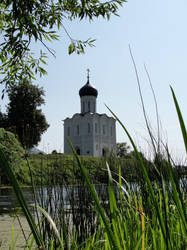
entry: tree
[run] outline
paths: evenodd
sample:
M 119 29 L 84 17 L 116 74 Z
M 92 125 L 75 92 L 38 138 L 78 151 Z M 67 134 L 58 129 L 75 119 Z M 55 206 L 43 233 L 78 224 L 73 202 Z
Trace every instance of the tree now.
M 64 29 L 70 40 L 70 44 L 68 50 L 70 54 L 74 52 L 80 53 L 84 53 L 84 49 L 86 45 L 94 46 L 93 45 L 94 40 L 89 39 L 85 41 L 76 40 L 72 38 L 64 26 L 63 21 L 67 20 L 71 21 L 75 19 L 88 19 L 92 21 L 96 18 L 101 17 L 109 19 L 112 14 L 117 15 L 118 7 L 127 0 L 111 0 L 106 2 L 98 0 L 80 0 L 82 1 L 74 0 L 24 0 L 2 0 L 0 3 L 0 32 L 2 37 L 0 41 L 0 73 L 2 77 L 0 83 L 4 83 L 5 86 L 19 82 L 20 78 L 26 78 L 33 79 L 35 74 L 39 73 L 41 76 L 47 72 L 41 67 L 41 63 L 46 64 L 45 60 L 46 56 L 42 51 L 38 59 L 36 59 L 31 48 L 32 41 L 38 42 L 51 53 L 54 55 L 54 51 L 47 46 L 47 42 L 51 42 L 59 39 L 58 32 L 61 28 Z
M 41 138 L 41 135 L 46 131 L 49 126 L 41 109 L 37 109 L 44 103 L 44 93 L 43 89 L 33 85 L 25 80 L 18 85 L 12 86 L 8 91 L 8 96 L 10 101 L 7 108 L 9 122 L 10 126 L 9 130 L 17 135 L 23 147 L 27 148 L 31 148 L 32 146 L 37 145 Z
M 3 113 L 0 111 L 0 128 L 4 128 L 8 127 L 8 119 L 7 115 Z
M 117 157 L 121 158 L 125 158 L 129 152 L 130 148 L 129 144 L 128 146 L 126 142 L 123 143 L 117 143 L 116 148 L 116 153 Z

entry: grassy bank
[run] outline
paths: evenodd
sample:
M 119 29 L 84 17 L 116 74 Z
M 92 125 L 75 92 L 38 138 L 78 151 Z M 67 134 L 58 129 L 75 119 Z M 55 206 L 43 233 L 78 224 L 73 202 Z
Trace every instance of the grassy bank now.
M 55 154 L 48 155 L 33 155 L 29 157 L 29 161 L 36 184 L 40 184 L 41 180 L 41 174 L 42 176 L 42 180 L 43 184 L 61 184 L 62 181 L 68 184 L 75 184 L 79 178 L 81 178 L 80 170 L 78 166 L 75 158 L 73 155 Z M 82 163 L 85 167 L 91 180 L 94 180 L 95 183 L 106 183 L 107 181 L 106 160 L 110 165 L 111 171 L 119 173 L 118 172 L 119 165 L 121 167 L 122 173 L 128 181 L 136 179 L 137 173 L 136 169 L 138 164 L 137 160 L 133 159 L 121 159 L 117 158 L 112 154 L 105 157 L 95 157 L 87 156 L 89 157 L 84 156 L 80 157 Z
M 57 154 L 49 154 L 45 155 L 39 154 L 27 156 L 21 166 L 16 168 L 16 175 L 17 179 L 22 186 L 27 185 L 32 185 L 31 178 L 31 174 L 35 185 L 58 185 L 63 184 L 70 185 L 78 183 L 81 177 L 80 170 L 78 166 L 75 158 L 73 155 Z M 111 172 L 118 173 L 119 166 L 121 169 L 121 173 L 124 178 L 129 182 L 141 182 L 142 178 L 142 174 L 140 170 L 138 159 L 136 157 L 134 152 L 130 152 L 125 158 L 118 158 L 112 153 L 104 157 L 100 157 L 82 156 L 80 158 L 82 163 L 85 167 L 88 173 L 89 177 L 95 184 L 100 183 L 107 183 L 108 181 L 107 173 L 106 168 L 106 161 L 110 166 Z M 148 160 L 141 154 L 144 164 L 148 172 L 150 178 L 155 180 L 156 176 L 155 169 L 155 163 L 159 167 L 163 174 L 166 179 L 167 177 L 167 171 L 166 162 L 163 157 L 159 162 L 156 163 L 153 161 Z M 184 166 L 175 166 L 175 169 L 179 176 L 186 176 L 186 171 Z M 5 178 L 5 183 L 3 183 L 3 177 L 2 179 L 1 187 L 2 185 L 8 186 L 7 178 Z

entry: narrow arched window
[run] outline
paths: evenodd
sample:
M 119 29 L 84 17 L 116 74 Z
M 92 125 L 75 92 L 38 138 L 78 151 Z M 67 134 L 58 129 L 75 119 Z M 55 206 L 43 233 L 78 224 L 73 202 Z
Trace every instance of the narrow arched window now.
M 83 102 L 83 113 L 85 113 L 85 102 Z
M 104 136 L 106 132 L 105 129 L 105 125 L 103 125 L 103 134 Z
M 79 135 L 79 125 L 77 125 L 77 135 Z
M 67 133 L 69 137 L 70 135 L 70 127 L 68 127 L 68 133 Z
M 90 102 L 88 102 L 88 112 L 90 112 Z
M 99 132 L 98 131 L 97 127 L 97 123 L 95 123 L 95 133 Z
M 78 147 L 76 147 L 76 152 L 79 156 L 80 154 L 80 148 Z
M 90 123 L 88 123 L 88 133 L 90 133 L 91 132 Z
M 104 147 L 102 150 L 102 155 L 105 156 L 106 154 L 106 149 Z

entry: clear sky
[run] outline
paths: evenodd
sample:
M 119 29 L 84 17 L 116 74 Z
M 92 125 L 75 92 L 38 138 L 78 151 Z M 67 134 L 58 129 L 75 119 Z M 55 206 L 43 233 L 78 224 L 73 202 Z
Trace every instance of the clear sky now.
M 56 51 L 56 59 L 49 55 L 47 70 L 48 75 L 34 82 L 44 87 L 46 96 L 46 104 L 42 108 L 50 127 L 42 137 L 39 147 L 42 151 L 51 152 L 54 148 L 59 152 L 63 152 L 63 119 L 70 117 L 75 113 L 80 112 L 80 99 L 78 93 L 79 89 L 86 83 L 86 69 L 90 68 L 90 82 L 98 89 L 97 110 L 100 113 L 106 113 L 110 115 L 104 104 L 107 104 L 118 116 L 123 122 L 132 135 L 138 145 L 145 152 L 150 151 L 145 141 L 148 138 L 143 117 L 135 74 L 128 47 L 130 43 L 138 70 L 146 108 L 153 129 L 156 129 L 156 122 L 154 102 L 144 68 L 144 62 L 149 71 L 157 99 L 160 118 L 162 125 L 163 142 L 167 142 L 174 155 L 179 158 L 184 156 L 184 148 L 176 114 L 169 87 L 170 84 L 174 89 L 180 105 L 185 121 L 187 116 L 187 86 L 187 0 L 181 0 L 176 1 L 172 0 L 157 1 L 149 0 L 129 0 L 119 11 L 120 17 L 113 17 L 108 21 L 101 19 L 96 20 L 92 23 L 83 21 L 65 22 L 63 23 L 73 38 L 85 40 L 90 37 L 96 39 L 95 47 L 86 49 L 85 55 L 68 55 L 67 48 L 69 42 L 68 38 L 62 30 L 60 33 L 60 40 L 48 45 Z M 118 124 L 117 126 L 117 142 L 121 142 L 128 141 L 126 136 Z

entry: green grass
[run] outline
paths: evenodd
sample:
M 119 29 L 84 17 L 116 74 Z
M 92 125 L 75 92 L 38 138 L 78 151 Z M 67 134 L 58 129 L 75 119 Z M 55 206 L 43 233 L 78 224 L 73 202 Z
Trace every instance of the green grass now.
M 47 185 L 50 183 L 61 184 L 62 180 L 62 175 L 66 180 L 66 184 L 72 185 L 77 183 L 77 174 L 81 175 L 78 167 L 73 155 L 55 154 L 42 155 L 38 155 L 31 155 L 26 158 L 28 162 L 22 170 L 17 176 L 20 184 L 25 185 L 31 185 L 30 171 L 28 171 L 28 163 L 30 166 L 35 184 L 40 186 L 41 180 L 43 185 Z M 124 159 L 117 158 L 112 154 L 105 157 L 98 157 L 84 156 L 80 157 L 81 162 L 87 170 L 90 179 L 95 181 L 95 183 L 103 182 L 107 183 L 106 160 L 109 164 L 112 172 L 118 172 L 118 166 L 121 166 L 123 176 L 124 174 L 127 181 L 136 181 L 138 177 L 137 173 L 138 163 L 137 159 L 133 156 L 129 156 L 129 158 Z M 24 170 L 25 179 L 19 175 L 22 175 Z M 147 164 L 152 165 L 148 160 Z M 23 181 L 26 180 L 26 182 Z M 42 175 L 42 180 L 41 179 Z
M 22 186 L 26 185 L 28 186 L 32 185 L 30 173 L 28 166 L 29 165 L 34 181 L 36 185 L 48 185 L 50 184 L 55 185 L 59 185 L 65 182 L 68 185 L 72 185 L 77 183 L 77 176 L 80 176 L 80 171 L 73 155 L 55 154 L 50 154 L 46 155 L 33 155 L 27 156 L 27 162 L 24 167 L 21 165 L 21 171 L 17 171 L 16 176 L 17 179 Z M 97 183 L 107 183 L 108 181 L 107 177 L 106 162 L 107 161 L 110 167 L 112 173 L 118 173 L 118 169 L 120 165 L 122 176 L 129 182 L 139 182 L 143 177 L 139 167 L 139 162 L 135 153 L 136 152 L 130 152 L 126 158 L 117 158 L 114 154 L 110 154 L 105 157 L 101 157 L 81 156 L 80 159 L 87 171 L 90 179 Z M 143 162 L 148 172 L 150 178 L 155 178 L 153 163 L 152 161 L 148 160 L 143 156 Z M 166 169 L 163 165 L 162 170 Z M 166 177 L 167 175 L 167 169 L 166 172 Z M 7 185 L 7 183 L 3 185 Z

